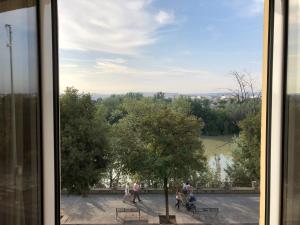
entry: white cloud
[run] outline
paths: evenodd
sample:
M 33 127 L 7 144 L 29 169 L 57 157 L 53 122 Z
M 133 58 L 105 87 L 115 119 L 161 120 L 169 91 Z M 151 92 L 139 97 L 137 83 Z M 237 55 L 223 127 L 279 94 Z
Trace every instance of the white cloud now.
M 76 64 L 70 64 L 62 63 L 61 66 L 61 68 L 76 68 L 79 66 Z
M 122 58 L 103 58 L 101 59 L 97 59 L 94 68 L 96 68 L 98 72 L 100 71 L 101 73 L 110 74 L 116 74 L 114 73 L 121 74 L 128 74 L 136 72 L 132 69 L 126 66 L 127 60 L 126 60 Z
M 197 68 L 191 68 L 176 66 L 139 67 L 135 65 L 131 65 L 129 58 L 127 63 L 123 58 L 105 58 L 96 60 L 94 67 L 88 65 L 81 69 L 75 68 L 70 68 L 67 70 L 61 71 L 63 75 L 60 80 L 60 87 L 62 92 L 67 86 L 73 86 L 86 92 L 107 94 L 133 92 L 156 92 L 160 91 L 167 92 L 185 93 L 218 92 L 228 90 L 224 88 L 234 88 L 235 84 L 230 76 L 221 78 L 221 84 L 220 81 L 220 74 L 210 71 L 204 70 Z M 258 77 L 258 82 L 260 78 L 259 73 L 251 73 L 254 78 Z
M 126 66 L 125 66 L 110 62 L 97 62 L 95 66 L 95 68 L 99 69 L 102 73 L 109 74 L 113 73 L 122 74 L 126 74 L 134 72 L 129 68 Z
M 170 24 L 174 22 L 174 14 L 172 13 L 168 13 L 164 11 L 161 10 L 156 16 L 155 18 L 156 20 L 159 24 Z
M 137 76 L 142 78 L 146 77 L 151 78 L 149 77 L 166 76 L 172 77 L 177 76 L 205 76 L 211 74 L 207 71 L 203 70 L 191 69 L 172 67 L 165 67 L 156 69 L 142 68 L 133 67 L 126 65 L 125 61 L 124 61 L 120 59 L 98 59 L 96 63 L 95 67 L 98 71 L 94 71 L 101 74 L 107 74 L 126 75 Z
M 127 62 L 127 60 L 122 58 L 101 58 L 96 60 L 98 61 L 96 62 L 107 62 L 116 63 L 123 64 Z
M 63 49 L 88 50 L 102 51 L 104 52 L 122 54 L 136 54 L 139 48 L 153 43 L 157 40 L 156 33 L 159 29 L 171 23 L 174 19 L 174 15 L 165 11 L 153 12 L 149 8 L 150 0 L 91 0 L 87 1 L 81 0 L 59 0 L 59 20 L 60 42 L 60 47 Z
M 152 69 L 132 67 L 118 64 L 98 62 L 96 68 L 87 68 L 81 71 L 75 69 L 72 71 L 65 71 L 60 81 L 60 87 L 62 92 L 67 86 L 73 86 L 86 92 L 107 94 L 133 92 L 156 92 L 161 91 L 165 92 L 190 93 L 220 91 L 220 87 L 232 87 L 232 80 L 228 79 L 224 79 L 220 85 L 220 75 L 206 71 L 194 69 L 195 70 L 184 68 L 156 68 Z
M 263 13 L 264 7 L 264 0 L 251 0 L 252 3 L 251 4 L 249 8 L 249 15 L 255 15 Z

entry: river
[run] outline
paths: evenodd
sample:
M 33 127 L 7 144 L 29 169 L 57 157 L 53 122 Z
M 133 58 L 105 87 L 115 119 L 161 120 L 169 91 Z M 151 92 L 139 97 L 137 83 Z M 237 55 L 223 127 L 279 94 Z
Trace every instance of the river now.
M 202 136 L 201 139 L 205 148 L 205 152 L 208 159 L 209 167 L 215 170 L 217 167 L 217 163 L 218 159 L 219 159 L 221 171 L 221 179 L 224 180 L 226 176 L 226 172 L 225 171 L 226 167 L 232 163 L 232 158 L 233 140 L 234 136 L 230 135 L 226 135 L 222 136 Z

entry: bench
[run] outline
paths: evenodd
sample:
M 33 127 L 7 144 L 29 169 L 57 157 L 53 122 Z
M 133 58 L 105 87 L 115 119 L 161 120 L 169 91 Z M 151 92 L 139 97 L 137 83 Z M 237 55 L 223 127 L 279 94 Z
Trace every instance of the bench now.
M 195 208 L 197 209 L 193 210 L 193 214 L 198 214 L 208 212 L 214 212 L 216 216 L 219 212 L 219 208 Z
M 140 219 L 140 209 L 136 208 L 116 208 L 116 219 L 118 218 L 118 214 L 121 213 L 135 212 L 139 214 L 139 221 Z

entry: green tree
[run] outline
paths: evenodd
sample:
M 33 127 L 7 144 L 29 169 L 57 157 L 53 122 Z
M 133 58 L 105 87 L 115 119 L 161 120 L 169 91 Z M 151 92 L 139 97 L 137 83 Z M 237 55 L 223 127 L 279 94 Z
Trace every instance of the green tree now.
M 172 110 L 170 106 L 165 105 L 154 102 L 150 99 L 136 102 L 127 109 L 128 114 L 116 124 L 114 126 L 117 138 L 118 156 L 123 165 L 125 170 L 132 174 L 137 174 L 145 178 L 156 179 L 161 180 L 163 184 L 165 194 L 166 216 L 169 220 L 168 187 L 170 180 L 174 180 L 180 178 L 185 178 L 195 170 L 200 171 L 205 168 L 206 160 L 202 144 L 199 138 L 200 131 L 203 125 L 202 121 L 193 116 L 189 116 L 181 112 Z
M 243 120 L 250 114 L 256 114 L 261 112 L 261 98 L 257 98 L 249 98 L 245 100 L 242 102 L 238 102 L 235 100 L 231 101 L 230 103 L 226 105 L 225 110 L 226 113 L 231 123 L 235 125 L 234 126 L 238 127 L 238 132 L 239 130 L 239 122 Z
M 172 102 L 171 106 L 173 110 L 179 112 L 183 113 L 187 115 L 191 115 L 191 105 L 190 98 L 184 96 L 180 96 L 172 100 Z
M 107 145 L 106 130 L 104 119 L 99 114 L 96 118 L 96 107 L 89 94 L 79 94 L 77 89 L 72 88 L 67 88 L 60 98 L 60 112 L 61 144 L 61 165 L 62 187 L 71 193 L 85 193 L 88 189 L 99 181 L 102 169 L 106 167 L 106 156 L 105 149 Z
M 111 95 L 107 98 L 103 99 L 98 99 L 97 102 L 97 111 L 100 112 L 102 113 L 100 114 L 104 114 L 106 121 L 112 124 L 118 121 L 120 118 L 122 112 L 120 112 L 119 108 L 120 108 L 120 106 L 124 100 L 124 96 L 120 95 Z M 114 112 L 115 110 L 119 110 L 119 111 L 119 112 Z
M 205 124 L 202 131 L 204 135 L 224 135 L 229 134 L 238 133 L 239 130 L 235 122 L 231 119 L 230 115 L 231 115 L 227 109 L 230 103 L 225 103 L 223 99 L 213 103 L 210 99 L 205 98 L 203 99 L 190 99 L 191 109 L 191 114 L 199 118 L 202 118 Z
M 250 114 L 243 120 L 239 124 L 241 131 L 238 138 L 235 139 L 235 147 L 233 151 L 233 164 L 227 167 L 226 171 L 231 182 L 236 185 L 249 185 L 253 181 L 259 182 L 260 176 L 260 137 L 261 129 L 260 112 L 255 114 Z

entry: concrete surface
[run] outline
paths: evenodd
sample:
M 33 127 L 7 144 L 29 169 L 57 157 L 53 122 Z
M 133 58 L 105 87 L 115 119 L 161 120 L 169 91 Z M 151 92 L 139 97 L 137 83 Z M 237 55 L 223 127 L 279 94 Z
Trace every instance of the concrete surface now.
M 142 202 L 135 204 L 128 202 L 122 203 L 123 196 L 116 194 L 106 194 L 102 195 L 96 194 L 85 197 L 74 195 L 62 195 L 61 200 L 61 208 L 64 215 L 62 224 L 120 224 L 124 224 L 124 220 L 129 222 L 125 224 L 158 224 L 158 215 L 165 214 L 164 196 L 160 194 L 141 194 Z M 259 208 L 259 195 L 255 194 L 201 194 L 196 196 L 197 200 L 196 204 L 197 208 L 206 207 L 213 207 L 219 208 L 219 212 L 217 216 L 213 213 L 202 213 L 196 216 L 189 212 L 183 206 L 179 210 L 175 209 L 175 195 L 169 195 L 170 214 L 176 215 L 177 224 L 216 224 L 221 225 L 233 224 L 237 225 L 242 224 L 247 225 L 258 224 Z M 138 213 L 121 213 L 119 218 L 116 220 L 116 208 L 131 208 L 136 207 L 141 210 L 141 221 L 138 221 Z

